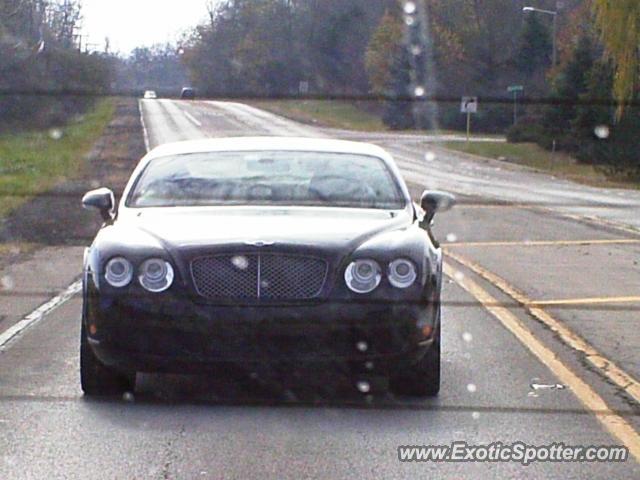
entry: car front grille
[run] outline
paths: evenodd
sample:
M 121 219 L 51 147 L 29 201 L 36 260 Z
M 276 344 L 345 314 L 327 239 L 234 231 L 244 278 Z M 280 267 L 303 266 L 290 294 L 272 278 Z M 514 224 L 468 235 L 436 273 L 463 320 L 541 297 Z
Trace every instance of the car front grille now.
M 191 264 L 191 271 L 197 294 L 209 300 L 310 300 L 318 297 L 321 293 L 327 277 L 328 265 L 325 260 L 312 257 L 280 254 L 242 254 L 234 255 L 226 254 L 196 258 Z

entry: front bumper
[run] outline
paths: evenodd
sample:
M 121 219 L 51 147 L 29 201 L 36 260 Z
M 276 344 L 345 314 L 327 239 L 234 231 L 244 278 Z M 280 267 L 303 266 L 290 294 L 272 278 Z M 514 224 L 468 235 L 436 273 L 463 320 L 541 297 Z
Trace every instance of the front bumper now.
M 439 319 L 436 306 L 420 304 L 329 302 L 299 305 L 235 306 L 206 305 L 169 295 L 141 298 L 100 296 L 96 290 L 85 293 L 85 319 L 90 343 L 98 358 L 106 365 L 126 371 L 161 372 L 206 371 L 232 364 L 241 364 L 251 369 L 258 369 L 267 365 L 326 366 L 332 363 L 347 363 L 358 369 L 375 367 L 376 371 L 392 371 L 405 368 L 420 360 L 431 346 Z

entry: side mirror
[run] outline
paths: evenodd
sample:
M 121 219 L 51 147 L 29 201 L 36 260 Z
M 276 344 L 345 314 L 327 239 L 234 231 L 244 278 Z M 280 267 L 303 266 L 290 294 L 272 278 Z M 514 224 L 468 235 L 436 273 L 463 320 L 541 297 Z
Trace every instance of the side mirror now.
M 107 221 L 112 219 L 115 207 L 115 197 L 113 191 L 107 188 L 101 188 L 89 192 L 84 195 L 82 202 L 83 207 L 87 209 L 98 209 L 103 219 Z
M 456 202 L 455 196 L 446 192 L 436 191 L 425 191 L 422 196 L 421 201 L 421 207 L 425 213 L 423 224 L 430 225 L 434 217 L 437 212 L 443 212 L 449 210 L 455 206 Z

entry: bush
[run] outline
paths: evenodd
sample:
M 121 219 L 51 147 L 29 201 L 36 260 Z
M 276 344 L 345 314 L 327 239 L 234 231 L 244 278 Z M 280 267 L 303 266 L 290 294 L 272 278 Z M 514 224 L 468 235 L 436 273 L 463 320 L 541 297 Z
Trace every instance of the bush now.
M 515 126 L 514 125 L 507 130 L 507 141 L 513 143 L 540 143 L 545 135 L 543 126 L 540 118 L 532 117 L 522 117 Z

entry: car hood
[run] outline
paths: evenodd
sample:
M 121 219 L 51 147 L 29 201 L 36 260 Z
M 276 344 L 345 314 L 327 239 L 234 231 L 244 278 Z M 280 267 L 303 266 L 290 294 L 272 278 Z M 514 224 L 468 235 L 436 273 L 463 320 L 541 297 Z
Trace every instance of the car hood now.
M 356 246 L 381 233 L 408 228 L 412 223 L 412 217 L 408 210 L 397 211 L 327 208 L 224 207 L 220 208 L 174 208 L 129 210 L 120 216 L 113 227 L 113 234 L 126 243 L 128 234 L 138 239 L 143 232 L 168 248 L 200 247 L 244 244 L 283 245 L 325 247 L 346 247 L 352 244 Z

